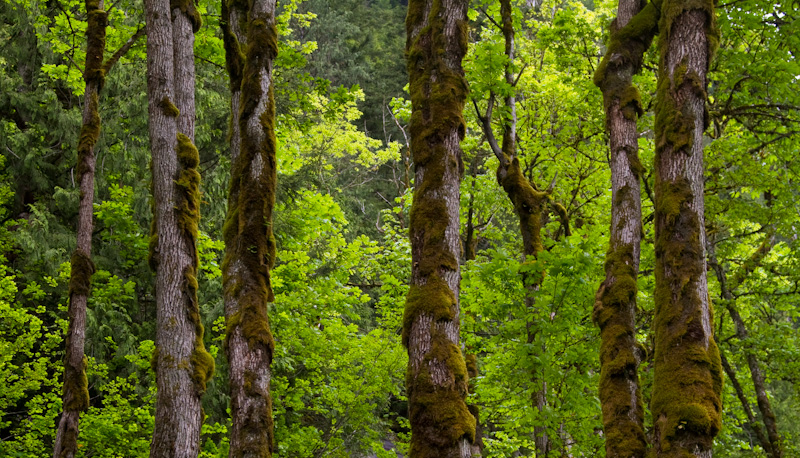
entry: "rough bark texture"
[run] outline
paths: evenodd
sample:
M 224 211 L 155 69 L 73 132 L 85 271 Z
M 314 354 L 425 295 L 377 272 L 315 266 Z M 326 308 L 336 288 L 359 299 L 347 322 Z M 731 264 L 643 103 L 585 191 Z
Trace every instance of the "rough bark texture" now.
M 69 286 L 70 299 L 68 313 L 69 324 L 65 344 L 63 400 L 63 413 L 58 425 L 53 458 L 70 457 L 76 456 L 80 413 L 89 407 L 89 398 L 84 349 L 86 329 L 86 310 L 92 275 L 94 268 L 91 258 L 91 242 L 93 227 L 93 207 L 95 162 L 94 147 L 99 137 L 101 122 L 99 112 L 99 93 L 104 83 L 103 60 L 107 22 L 107 15 L 103 8 L 103 0 L 88 0 L 85 4 L 88 19 L 87 30 L 87 53 L 84 77 L 85 83 L 84 106 L 76 169 L 80 192 L 76 249 L 71 258 L 71 274 Z
M 703 190 L 703 133 L 706 126 L 705 100 L 709 62 L 718 40 L 713 3 L 709 0 L 663 0 L 659 25 L 660 68 L 656 102 L 655 215 L 656 240 L 655 245 L 655 335 L 654 380 L 651 406 L 654 422 L 653 450 L 656 457 L 711 457 L 713 440 L 721 426 L 721 402 L 722 372 L 719 352 L 713 336 L 712 315 L 707 288 Z
M 157 329 L 154 362 L 157 378 L 157 390 L 155 424 L 150 457 L 196 457 L 199 452 L 199 438 L 203 417 L 200 400 L 214 367 L 213 359 L 204 348 L 197 295 L 197 272 L 198 258 L 196 245 L 199 216 L 199 155 L 191 140 L 194 122 L 180 121 L 183 132 L 178 130 L 180 111 L 174 102 L 179 98 L 185 117 L 194 117 L 193 94 L 190 98 L 186 92 L 193 92 L 194 81 L 188 79 L 195 72 L 186 68 L 188 61 L 175 62 L 176 47 L 189 46 L 184 35 L 174 30 L 172 11 L 179 15 L 192 9 L 185 4 L 171 4 L 165 0 L 147 0 L 145 4 L 147 27 L 147 65 L 149 126 L 152 155 L 154 214 L 150 263 L 156 270 Z M 176 42 L 176 34 L 182 39 Z
M 272 408 L 269 387 L 271 376 L 270 367 L 274 345 L 268 318 L 268 303 L 274 301 L 270 278 L 276 250 L 271 221 L 274 206 L 277 174 L 275 126 L 275 108 L 272 80 L 273 61 L 277 54 L 277 36 L 274 0 L 251 1 L 248 11 L 239 2 L 230 2 L 225 6 L 223 26 L 232 92 L 233 122 L 231 151 L 233 164 L 227 216 L 224 232 L 226 255 L 223 266 L 226 321 L 227 325 L 226 350 L 230 366 L 231 408 L 232 423 L 230 457 L 272 457 L 274 442 Z M 246 56 L 239 54 L 246 39 Z M 247 29 L 247 37 L 243 36 L 242 29 Z M 246 26 L 241 22 L 247 18 Z
M 775 244 L 775 234 L 769 234 L 761 245 L 729 280 L 721 265 L 717 263 L 715 254 L 712 248 L 709 254 L 710 259 L 721 289 L 721 295 L 725 303 L 735 327 L 737 337 L 744 347 L 744 351 L 756 395 L 757 403 L 766 431 L 766 436 L 756 421 L 741 387 L 736 379 L 732 368 L 725 360 L 723 354 L 723 366 L 726 372 L 733 381 L 737 394 L 745 409 L 748 419 L 768 456 L 775 458 L 781 458 L 783 454 L 782 442 L 778 429 L 777 422 L 768 397 L 765 378 L 758 360 L 757 356 L 747 343 L 749 334 L 745 324 L 736 306 L 733 293 L 753 270 L 757 267 Z
M 638 156 L 638 135 L 636 121 L 642 110 L 637 89 L 632 83 L 632 77 L 640 68 L 644 53 L 651 43 L 657 24 L 657 11 L 651 6 L 640 15 L 643 6 L 639 0 L 620 0 L 617 17 L 612 24 L 608 50 L 595 77 L 595 82 L 603 92 L 607 131 L 609 136 L 612 197 L 610 239 L 605 268 L 606 276 L 598 291 L 592 318 L 600 328 L 601 346 L 601 368 L 599 392 L 602 406 L 606 454 L 608 458 L 621 457 L 645 457 L 648 442 L 644 432 L 644 413 L 638 377 L 641 354 L 635 335 L 636 294 L 642 232 L 640 188 L 640 179 L 643 169 Z
M 461 62 L 467 50 L 467 2 L 460 0 L 410 0 L 407 19 L 407 59 L 412 107 L 410 123 L 411 149 L 415 166 L 415 188 L 410 219 L 410 236 L 412 251 L 412 277 L 404 313 L 403 342 L 408 349 L 409 361 L 406 378 L 411 429 L 410 457 L 415 458 L 465 458 L 470 456 L 475 433 L 475 420 L 465 404 L 468 381 L 467 369 L 459 345 L 459 291 L 460 281 L 459 258 L 461 249 L 459 235 L 459 183 L 463 167 L 460 146 L 465 130 L 462 112 L 467 90 Z

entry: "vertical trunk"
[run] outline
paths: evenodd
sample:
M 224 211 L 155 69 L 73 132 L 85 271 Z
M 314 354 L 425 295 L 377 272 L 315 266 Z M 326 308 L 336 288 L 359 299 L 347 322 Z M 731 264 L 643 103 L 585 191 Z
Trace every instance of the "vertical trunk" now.
M 186 117 L 193 117 L 194 107 L 185 94 L 195 83 L 186 79 L 186 61 L 175 63 L 176 47 L 188 46 L 185 41 L 176 43 L 170 9 L 191 10 L 186 4 L 172 5 L 163 0 L 147 0 L 145 4 L 147 27 L 147 59 L 149 126 L 152 155 L 154 214 L 150 264 L 156 269 L 157 326 L 155 363 L 158 389 L 156 403 L 155 427 L 150 452 L 151 457 L 194 457 L 198 455 L 202 414 L 200 398 L 213 371 L 213 359 L 204 348 L 197 295 L 197 272 L 198 258 L 196 245 L 199 216 L 199 155 L 190 138 L 193 122 L 180 121 L 182 131 L 178 131 L 180 111 L 175 104 L 179 99 Z
M 251 2 L 249 11 L 242 11 L 235 1 L 225 5 L 223 23 L 226 45 L 226 57 L 231 80 L 233 129 L 231 138 L 232 172 L 227 216 L 224 231 L 226 254 L 223 266 L 226 323 L 227 327 L 226 350 L 230 366 L 231 408 L 232 423 L 230 457 L 271 457 L 273 452 L 273 423 L 269 385 L 271 377 L 270 367 L 274 345 L 268 319 L 268 303 L 274 301 L 269 273 L 274 262 L 276 249 L 271 221 L 274 206 L 277 175 L 275 124 L 275 108 L 272 80 L 273 61 L 277 54 L 277 36 L 274 0 L 256 0 Z M 241 47 L 246 39 L 246 56 L 241 55 Z M 248 31 L 245 39 L 242 30 Z
M 612 197 L 610 238 L 605 267 L 605 278 L 598 291 L 592 318 L 600 328 L 601 346 L 601 370 L 599 391 L 602 407 L 606 453 L 607 457 L 645 457 L 647 441 L 644 431 L 644 412 L 638 378 L 640 355 L 635 336 L 635 321 L 637 282 L 642 232 L 640 188 L 641 164 L 638 157 L 638 136 L 636 121 L 642 110 L 637 89 L 632 83 L 632 77 L 640 68 L 644 53 L 650 45 L 657 26 L 657 11 L 651 4 L 641 13 L 642 4 L 637 0 L 619 0 L 618 16 L 613 23 L 608 50 L 595 76 L 595 83 L 603 91 L 607 130 L 609 136 Z
M 707 288 L 703 190 L 703 132 L 706 126 L 705 99 L 709 61 L 718 40 L 713 2 L 707 1 L 690 3 L 679 0 L 663 0 L 659 25 L 659 42 L 660 58 L 656 108 L 655 208 L 656 254 L 654 383 L 651 406 L 654 422 L 654 455 L 658 457 L 711 457 L 713 440 L 721 426 L 721 393 L 722 381 L 720 355 L 713 336 L 712 315 Z
M 542 214 L 553 184 L 545 191 L 538 191 L 522 172 L 516 153 L 516 100 L 513 91 L 503 99 L 509 114 L 503 125 L 502 145 L 498 145 L 491 127 L 493 103 L 493 94 L 490 100 L 485 116 L 479 116 L 485 134 L 493 152 L 498 159 L 497 179 L 512 203 L 520 223 L 520 229 L 523 241 L 523 254 L 525 258 L 534 257 L 543 250 L 541 239 Z M 509 62 L 505 70 L 505 81 L 513 88 L 515 81 L 512 67 L 515 51 L 515 31 L 513 25 L 512 7 L 510 0 L 501 0 L 502 30 L 505 42 L 505 53 Z M 539 275 L 522 274 L 522 281 L 527 293 L 525 299 L 526 308 L 530 314 L 526 339 L 529 344 L 533 343 L 536 339 L 533 322 L 538 316 L 534 295 L 539 286 Z M 531 380 L 535 388 L 532 394 L 532 403 L 539 412 L 543 412 L 547 404 L 545 381 L 539 375 L 534 373 Z M 545 426 L 535 426 L 534 431 L 534 440 L 538 456 L 547 456 L 552 447 Z
M 71 458 L 76 455 L 80 413 L 89 407 L 89 399 L 84 350 L 86 319 L 86 309 L 91 278 L 94 268 L 91 258 L 91 240 L 93 228 L 93 206 L 95 162 L 94 147 L 99 137 L 101 122 L 99 114 L 99 94 L 104 82 L 103 60 L 107 20 L 102 0 L 88 0 L 85 4 L 88 18 L 87 31 L 87 53 L 84 78 L 86 82 L 82 125 L 78 147 L 77 172 L 80 193 L 76 249 L 71 258 L 69 322 L 65 345 L 63 401 L 63 413 L 58 426 L 53 454 L 54 458 L 66 457 Z
M 467 48 L 467 2 L 460 0 L 410 0 L 407 19 L 407 65 L 409 74 L 412 112 L 409 128 L 411 135 L 411 149 L 415 166 L 415 187 L 410 220 L 410 236 L 412 251 L 412 278 L 404 313 L 403 342 L 408 349 L 409 361 L 406 378 L 411 429 L 410 457 L 415 458 L 465 458 L 471 456 L 470 445 L 474 441 L 475 421 L 465 405 L 468 375 L 459 344 L 459 296 L 460 274 L 458 261 L 460 253 L 459 226 L 459 183 L 463 167 L 460 146 L 465 130 L 462 112 L 467 90 L 462 67 L 462 60 Z
M 772 445 L 767 436 L 756 419 L 751 408 L 750 403 L 745 394 L 743 388 L 739 382 L 736 374 L 725 356 L 724 352 L 720 350 L 721 362 L 724 370 L 730 382 L 733 386 L 739 400 L 742 405 L 751 428 L 754 432 L 760 443 L 769 456 L 774 457 Z
M 172 22 L 174 70 L 175 78 L 175 98 L 174 103 L 180 112 L 177 121 L 177 130 L 194 142 L 195 118 L 195 76 L 194 53 L 194 33 L 201 27 L 201 18 L 194 4 L 194 0 L 170 0 Z
M 710 248 L 709 257 L 719 283 L 722 297 L 725 301 L 726 305 L 735 327 L 736 335 L 740 342 L 745 343 L 744 350 L 756 395 L 757 403 L 767 434 L 763 433 L 756 423 L 749 406 L 743 394 L 739 396 L 746 410 L 747 415 L 768 455 L 773 458 L 781 458 L 783 454 L 780 436 L 778 430 L 776 418 L 771 406 L 767 392 L 765 378 L 756 355 L 746 344 L 749 334 L 743 320 L 736 307 L 733 293 L 745 279 L 761 262 L 775 244 L 775 234 L 769 234 L 762 244 L 750 257 L 729 282 L 722 266 L 717 263 L 714 251 Z M 723 360 L 726 372 L 732 373 L 732 368 Z M 742 387 L 737 387 L 738 396 Z M 734 385 L 738 386 L 738 382 Z
M 468 208 L 466 232 L 464 246 L 464 261 L 474 261 L 476 256 L 477 240 L 476 228 L 474 221 L 474 205 L 475 179 L 477 175 L 477 167 L 479 158 L 475 157 L 470 165 L 470 174 L 473 179 L 470 194 Z M 480 407 L 476 404 L 468 404 L 467 406 L 469 411 L 475 419 L 475 438 L 471 447 L 471 456 L 474 458 L 481 457 L 484 445 L 482 439 L 482 430 L 480 420 Z M 469 378 L 468 389 L 471 393 L 476 389 L 474 381 L 478 376 L 477 356 L 470 348 L 466 348 L 467 353 L 465 357 L 467 372 Z

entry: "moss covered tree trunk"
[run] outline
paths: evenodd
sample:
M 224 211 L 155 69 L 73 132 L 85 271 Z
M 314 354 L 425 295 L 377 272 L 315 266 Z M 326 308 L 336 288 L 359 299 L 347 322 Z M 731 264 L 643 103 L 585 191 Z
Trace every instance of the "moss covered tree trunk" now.
M 659 45 L 660 56 L 655 128 L 656 155 L 655 162 L 655 281 L 655 336 L 654 379 L 651 406 L 654 423 L 653 449 L 656 457 L 711 457 L 713 441 L 721 426 L 721 401 L 722 373 L 719 352 L 713 336 L 712 315 L 707 288 L 703 188 L 703 135 L 706 125 L 705 100 L 709 62 L 718 40 L 713 1 L 664 0 L 661 6 Z
M 476 422 L 465 404 L 468 381 L 467 368 L 460 348 L 459 301 L 460 270 L 459 209 L 459 184 L 463 168 L 460 145 L 465 129 L 462 112 L 467 90 L 461 63 L 467 48 L 467 2 L 463 0 L 410 0 L 406 22 L 407 34 L 407 66 L 409 75 L 412 112 L 409 126 L 415 171 L 415 187 L 410 219 L 410 236 L 412 251 L 412 277 L 404 313 L 403 342 L 408 349 L 409 363 L 406 376 L 411 432 L 410 457 L 415 458 L 453 458 L 470 457 Z
M 70 298 L 68 312 L 69 324 L 65 345 L 63 400 L 63 413 L 58 425 L 53 455 L 56 458 L 64 457 L 71 458 L 76 455 L 80 413 L 89 407 L 89 398 L 84 349 L 86 329 L 86 310 L 91 279 L 94 268 L 91 258 L 91 241 L 93 229 L 93 208 L 95 160 L 94 147 L 99 137 L 101 122 L 99 112 L 99 94 L 104 82 L 103 62 L 107 21 L 107 15 L 103 8 L 103 0 L 87 0 L 85 4 L 88 19 L 87 28 L 87 51 L 84 75 L 85 83 L 84 107 L 81 131 L 78 145 L 77 174 L 80 192 L 78 216 L 76 249 L 71 258 L 71 274 L 69 286 Z
M 642 112 L 638 91 L 632 83 L 632 77 L 640 69 L 644 53 L 650 45 L 657 26 L 658 13 L 651 3 L 644 12 L 640 0 L 620 0 L 616 20 L 612 23 L 608 49 L 595 77 L 595 83 L 603 91 L 607 130 L 609 137 L 612 197 L 610 239 L 605 268 L 606 276 L 598 291 L 592 318 L 600 328 L 601 346 L 601 370 L 599 391 L 602 407 L 606 457 L 645 457 L 648 442 L 644 432 L 644 411 L 639 384 L 638 372 L 641 356 L 636 340 L 635 320 L 637 283 L 642 232 L 640 186 L 642 167 L 638 157 L 638 143 L 637 118 Z
M 199 27 L 199 19 L 193 5 L 162 0 L 146 0 L 145 5 L 147 28 L 147 66 L 149 127 L 152 156 L 154 215 L 151 243 L 150 263 L 156 272 L 157 325 L 155 363 L 157 383 L 155 426 L 150 453 L 151 457 L 196 457 L 199 452 L 200 430 L 203 418 L 200 399 L 213 370 L 213 359 L 204 347 L 197 295 L 197 235 L 199 219 L 199 155 L 191 140 L 194 121 L 179 120 L 182 111 L 174 104 L 179 102 L 186 118 L 194 116 L 193 97 L 186 94 L 194 88 L 193 70 L 187 69 L 188 61 L 176 62 L 175 54 L 187 51 L 176 51 L 175 47 L 190 46 L 185 39 L 174 40 L 183 33 L 174 31 L 173 21 L 182 22 L 172 14 L 187 14 L 198 21 L 191 26 Z
M 226 252 L 223 268 L 226 323 L 227 327 L 226 350 L 230 366 L 231 410 L 232 422 L 230 457 L 272 457 L 274 442 L 272 408 L 270 393 L 271 365 L 274 344 L 268 320 L 268 304 L 274 300 L 270 278 L 276 252 L 272 223 L 277 176 L 274 91 L 272 77 L 273 62 L 277 54 L 276 5 L 275 0 L 253 0 L 246 10 L 240 2 L 233 1 L 226 4 L 223 13 L 223 28 L 232 93 L 233 125 L 231 141 L 232 171 L 226 222 L 224 229 Z

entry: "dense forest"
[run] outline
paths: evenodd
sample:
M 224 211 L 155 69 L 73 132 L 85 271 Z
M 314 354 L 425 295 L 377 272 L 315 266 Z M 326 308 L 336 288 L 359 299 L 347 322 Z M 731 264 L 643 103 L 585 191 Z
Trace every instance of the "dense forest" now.
M 800 457 L 800 102 L 800 3 L 784 0 L 228 0 L 215 2 L 184 0 L 0 0 L 0 457 L 572 457 Z

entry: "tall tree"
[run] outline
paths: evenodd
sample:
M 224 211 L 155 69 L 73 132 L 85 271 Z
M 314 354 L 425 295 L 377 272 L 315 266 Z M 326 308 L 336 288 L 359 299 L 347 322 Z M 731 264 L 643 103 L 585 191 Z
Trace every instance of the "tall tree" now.
M 415 172 L 415 187 L 410 217 L 410 236 L 412 256 L 411 283 L 405 306 L 402 341 L 408 350 L 409 362 L 406 376 L 411 432 L 410 456 L 414 458 L 438 457 L 443 458 L 469 457 L 475 433 L 475 422 L 466 405 L 468 374 L 460 347 L 459 298 L 460 275 L 459 260 L 461 248 L 459 234 L 459 185 L 463 167 L 460 143 L 466 131 L 462 113 L 467 91 L 462 64 L 468 42 L 467 2 L 462 0 L 411 0 L 406 21 L 407 37 L 406 47 L 412 109 L 409 127 Z
M 717 259 L 713 242 L 709 244 L 709 262 L 716 275 L 720 288 L 720 294 L 735 326 L 736 337 L 743 343 L 746 360 L 750 371 L 758 407 L 766 430 L 766 435 L 756 420 L 731 365 L 726 360 L 724 354 L 720 352 L 722 363 L 726 373 L 731 380 L 739 399 L 742 404 L 749 422 L 766 453 L 772 458 L 781 458 L 783 454 L 782 440 L 779 432 L 775 414 L 768 396 L 765 376 L 757 357 L 756 353 L 746 342 L 749 336 L 748 330 L 736 304 L 734 293 L 750 273 L 760 266 L 777 241 L 773 229 L 768 229 L 768 233 L 761 245 L 752 254 L 733 276 L 729 277 Z
M 495 176 L 512 204 L 519 222 L 525 259 L 535 259 L 543 249 L 541 234 L 543 217 L 555 184 L 555 178 L 548 188 L 542 191 L 523 173 L 517 150 L 517 109 L 516 86 L 520 76 L 514 71 L 516 49 L 514 20 L 511 0 L 500 0 L 501 22 L 491 21 L 501 29 L 504 40 L 504 52 L 507 59 L 504 69 L 505 88 L 503 96 L 505 115 L 502 119 L 502 138 L 499 145 L 494 135 L 492 121 L 496 94 L 491 92 L 485 114 L 481 114 L 476 101 L 474 103 L 477 115 L 491 149 L 499 161 Z M 529 319 L 534 321 L 540 314 L 536 312 L 535 294 L 540 285 L 540 273 L 527 271 L 520 276 L 526 290 L 525 303 L 526 309 L 530 312 Z M 541 375 L 534 372 L 531 379 L 535 387 L 532 397 L 533 406 L 542 414 L 547 406 L 547 386 Z M 547 456 L 553 446 L 548 436 L 546 425 L 534 426 L 534 438 L 537 454 Z M 553 203 L 553 208 L 561 219 L 565 234 L 570 235 L 566 209 L 558 203 Z M 537 339 L 536 327 L 528 324 L 526 339 L 528 344 L 533 344 Z M 531 345 L 532 351 L 541 354 L 545 349 Z
M 68 311 L 69 323 L 65 346 L 63 402 L 63 413 L 59 422 L 53 454 L 54 458 L 65 457 L 71 458 L 76 455 L 80 413 L 89 407 L 89 398 L 84 349 L 86 321 L 86 308 L 94 265 L 91 260 L 91 243 L 93 227 L 94 174 L 95 164 L 94 148 L 100 134 L 99 93 L 104 83 L 105 73 L 102 68 L 105 49 L 107 14 L 103 8 L 103 0 L 86 0 L 85 5 L 88 18 L 87 31 L 87 49 L 84 75 L 85 87 L 83 117 L 78 149 L 77 176 L 80 189 L 76 249 L 71 257 L 70 298 Z
M 277 175 L 274 90 L 272 77 L 273 61 L 277 55 L 276 0 L 252 0 L 245 11 L 240 1 L 223 2 L 223 29 L 232 96 L 231 102 L 232 112 L 231 152 L 232 168 L 224 236 L 226 251 L 223 267 L 226 326 L 226 351 L 228 357 L 232 423 L 230 456 L 271 457 L 273 452 L 274 438 L 271 399 L 270 395 L 271 365 L 274 344 L 268 318 L 268 304 L 274 301 L 270 277 L 276 253 L 272 224 Z
M 611 23 L 611 33 L 606 54 L 595 74 L 595 83 L 603 92 L 610 153 L 609 158 L 612 186 L 612 199 L 610 237 L 605 266 L 605 278 L 598 291 L 592 317 L 600 329 L 601 343 L 601 368 L 599 392 L 602 408 L 606 454 L 609 457 L 645 457 L 647 442 L 644 431 L 644 411 L 638 377 L 638 369 L 642 355 L 637 346 L 635 323 L 637 285 L 642 233 L 640 186 L 643 168 L 638 156 L 638 143 L 637 118 L 643 113 L 638 90 L 632 83 L 632 77 L 641 67 L 644 54 L 649 47 L 657 29 L 659 12 L 651 2 L 645 6 L 638 0 L 620 0 L 616 19 Z
M 193 58 L 186 60 L 187 50 L 175 48 L 191 46 L 191 40 L 186 39 L 185 18 L 195 30 L 199 27 L 199 16 L 191 0 L 184 0 L 172 3 L 162 0 L 147 0 L 145 4 L 147 28 L 147 61 L 149 126 L 152 157 L 154 214 L 151 244 L 150 264 L 156 271 L 156 289 L 157 323 L 155 365 L 157 377 L 157 392 L 155 425 L 150 455 L 154 457 L 194 457 L 199 453 L 200 428 L 203 420 L 200 400 L 214 367 L 213 357 L 205 350 L 197 296 L 197 243 L 199 216 L 199 154 L 193 143 L 194 96 L 187 94 L 194 91 Z
M 711 457 L 713 439 L 721 428 L 721 401 L 722 373 L 719 352 L 714 339 L 707 281 L 704 216 L 703 135 L 708 118 L 705 108 L 707 80 L 706 76 L 710 60 L 719 41 L 713 1 L 690 2 L 681 0 L 664 0 L 661 6 L 658 47 L 660 54 L 655 126 L 655 232 L 655 334 L 654 379 L 651 406 L 654 422 L 653 448 L 656 457 Z
M 80 192 L 76 238 L 76 249 L 71 258 L 70 299 L 68 312 L 69 322 L 65 345 L 65 366 L 63 396 L 63 414 L 59 422 L 53 454 L 54 458 L 63 456 L 70 457 L 76 455 L 79 426 L 79 413 L 89 407 L 89 400 L 84 349 L 86 330 L 86 310 L 94 265 L 91 260 L 93 224 L 94 176 L 96 162 L 94 150 L 100 134 L 101 122 L 99 111 L 99 94 L 105 82 L 106 75 L 120 58 L 125 55 L 144 33 L 144 29 L 140 29 L 108 59 L 104 59 L 106 45 L 107 13 L 104 9 L 103 0 L 88 0 L 85 4 L 87 15 L 87 51 L 84 72 L 85 87 L 82 123 L 78 146 L 77 174 Z

